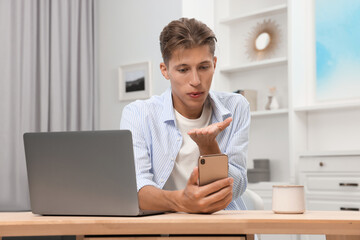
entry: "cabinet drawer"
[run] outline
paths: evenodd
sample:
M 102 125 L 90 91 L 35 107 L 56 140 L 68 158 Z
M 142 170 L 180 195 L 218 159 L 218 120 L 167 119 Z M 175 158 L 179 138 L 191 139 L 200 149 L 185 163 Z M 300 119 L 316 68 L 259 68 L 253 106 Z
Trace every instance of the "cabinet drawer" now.
M 299 168 L 300 172 L 359 172 L 360 168 L 360 156 L 332 156 L 328 157 L 301 157 L 299 161 Z
M 326 211 L 359 211 L 360 207 L 360 202 L 344 201 L 332 201 L 321 199 L 307 199 L 307 209 L 310 210 L 314 210 L 319 211 L 317 210 Z
M 308 191 L 335 191 L 342 192 L 347 193 L 345 192 L 350 192 L 353 194 L 358 193 L 356 194 L 360 194 L 360 175 L 335 175 L 337 174 L 331 175 L 312 175 L 308 174 L 305 178 L 306 178 L 306 182 L 305 184 Z
M 199 236 L 182 236 L 164 237 L 166 236 L 160 237 L 141 236 L 127 237 L 120 237 L 122 236 L 114 237 L 109 236 L 103 237 L 87 237 L 83 239 L 86 240 L 208 240 L 206 239 L 215 240 L 241 240 L 254 239 L 253 235 L 249 235 L 249 237 L 248 238 L 244 236 L 205 236 L 207 237 Z

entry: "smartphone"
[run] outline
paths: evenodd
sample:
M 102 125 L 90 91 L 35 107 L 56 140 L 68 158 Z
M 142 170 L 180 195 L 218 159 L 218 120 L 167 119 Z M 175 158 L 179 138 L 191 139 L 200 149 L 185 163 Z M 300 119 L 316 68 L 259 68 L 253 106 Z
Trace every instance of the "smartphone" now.
M 225 154 L 213 154 L 211 155 L 203 155 L 199 157 L 198 161 L 199 181 L 199 185 L 202 186 L 211 183 L 220 179 L 227 178 L 228 176 L 228 156 Z

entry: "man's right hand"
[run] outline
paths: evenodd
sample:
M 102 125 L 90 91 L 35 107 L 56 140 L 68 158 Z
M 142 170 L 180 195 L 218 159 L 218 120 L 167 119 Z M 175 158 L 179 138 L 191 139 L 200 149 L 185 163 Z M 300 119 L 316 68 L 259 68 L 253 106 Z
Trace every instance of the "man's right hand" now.
M 178 192 L 179 196 L 176 201 L 176 205 L 180 208 L 177 211 L 192 213 L 211 213 L 225 209 L 229 205 L 232 200 L 232 196 L 233 178 L 227 178 L 219 180 L 204 186 L 198 186 L 198 167 L 195 167 L 188 181 L 185 189 Z
M 185 189 L 174 191 L 166 191 L 149 185 L 142 187 L 138 193 L 140 208 L 144 210 L 154 210 L 167 212 L 168 211 L 176 212 L 199 213 L 212 213 L 226 208 L 232 200 L 232 196 L 233 178 L 227 178 L 219 180 L 204 186 L 198 186 L 198 168 L 195 167 L 186 185 Z

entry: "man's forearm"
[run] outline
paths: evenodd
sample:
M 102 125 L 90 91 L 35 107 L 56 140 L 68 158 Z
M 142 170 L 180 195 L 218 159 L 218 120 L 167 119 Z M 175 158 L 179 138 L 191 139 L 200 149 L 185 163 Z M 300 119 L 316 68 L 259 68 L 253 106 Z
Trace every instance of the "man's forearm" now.
M 181 211 L 181 207 L 180 207 L 178 202 L 177 201 L 179 198 L 180 192 L 178 191 L 168 191 L 159 189 L 153 186 L 145 186 L 138 191 L 140 209 L 144 210 L 167 211 Z

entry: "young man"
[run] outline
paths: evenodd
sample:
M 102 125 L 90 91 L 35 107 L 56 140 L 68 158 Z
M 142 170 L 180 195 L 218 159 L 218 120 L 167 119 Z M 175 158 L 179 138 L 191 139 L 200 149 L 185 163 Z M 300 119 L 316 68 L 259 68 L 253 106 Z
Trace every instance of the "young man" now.
M 214 55 L 216 38 L 213 32 L 204 24 L 194 19 L 184 18 L 171 22 L 164 28 L 160 36 L 160 46 L 164 62 L 159 65 L 163 76 L 172 83 L 170 88 L 160 96 L 154 96 L 148 100 L 133 102 L 125 107 L 122 114 L 121 129 L 128 129 L 132 131 L 136 165 L 138 192 L 140 208 L 145 210 L 178 211 L 192 213 L 210 213 L 224 209 L 233 210 L 246 209 L 240 196 L 245 190 L 247 185 L 246 166 L 246 159 L 250 118 L 248 102 L 239 94 L 213 92 L 210 88 L 217 60 Z M 198 175 L 197 160 L 200 155 L 224 153 L 229 156 L 229 177 L 203 186 L 198 186 Z

